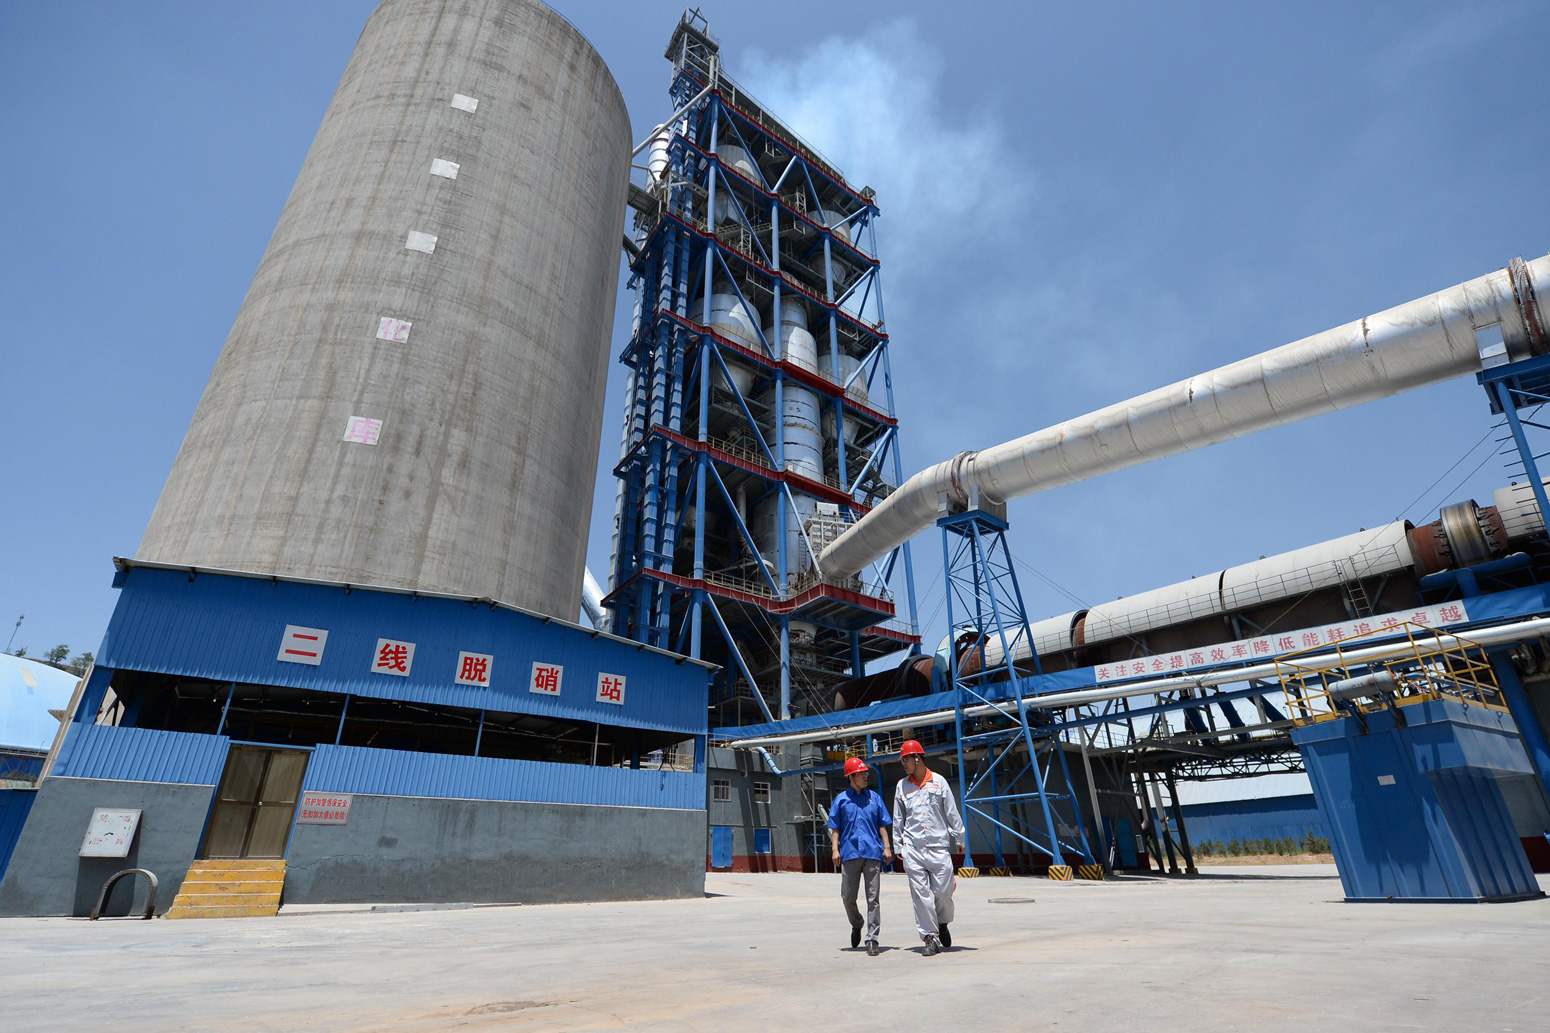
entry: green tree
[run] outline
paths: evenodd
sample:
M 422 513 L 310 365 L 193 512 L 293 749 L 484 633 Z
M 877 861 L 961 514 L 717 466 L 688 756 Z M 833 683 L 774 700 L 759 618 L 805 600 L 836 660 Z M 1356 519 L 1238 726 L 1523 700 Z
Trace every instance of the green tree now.
M 90 666 L 94 661 L 94 653 L 91 651 L 85 651 L 70 659 L 69 666 L 84 669 Z
M 45 659 L 52 663 L 63 663 L 70 654 L 70 648 L 65 644 L 59 644 L 45 654 Z
M 15 649 L 12 655 L 21 658 L 27 656 L 27 647 L 22 646 Z

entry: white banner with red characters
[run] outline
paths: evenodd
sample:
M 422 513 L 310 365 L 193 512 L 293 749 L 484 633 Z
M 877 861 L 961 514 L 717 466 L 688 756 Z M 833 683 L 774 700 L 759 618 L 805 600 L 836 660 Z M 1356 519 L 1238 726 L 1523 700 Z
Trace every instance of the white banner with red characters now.
M 488 688 L 493 670 L 493 655 L 459 652 L 455 679 L 456 684 Z
M 605 673 L 600 673 L 598 677 L 596 701 L 623 705 L 626 680 L 624 676 Z
M 372 673 L 387 674 L 408 678 L 411 672 L 415 643 L 403 641 L 379 638 L 371 668 Z
M 560 695 L 563 670 L 563 665 L 552 664 L 536 661 L 532 665 L 531 671 L 530 692 L 551 695 Z
M 1391 612 L 1342 623 L 1277 633 L 1096 666 L 1096 681 L 1100 683 L 1144 676 L 1164 675 L 1197 667 L 1265 660 L 1306 649 L 1335 645 L 1346 640 L 1378 632 L 1407 622 L 1422 627 L 1437 627 L 1465 622 L 1469 619 L 1463 602 L 1452 602 L 1406 611 Z
M 297 806 L 297 824 L 346 825 L 353 798 L 353 794 L 344 794 L 308 791 L 302 794 Z

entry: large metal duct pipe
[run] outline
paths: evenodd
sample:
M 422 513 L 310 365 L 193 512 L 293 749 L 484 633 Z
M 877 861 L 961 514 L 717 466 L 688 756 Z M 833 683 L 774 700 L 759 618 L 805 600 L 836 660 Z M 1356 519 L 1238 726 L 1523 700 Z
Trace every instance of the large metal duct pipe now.
M 1510 360 L 1544 352 L 1548 312 L 1541 300 L 1550 289 L 1550 255 L 1527 263 L 1517 258 L 1508 267 L 1439 292 L 985 450 L 966 452 L 913 476 L 824 550 L 818 564 L 827 575 L 855 573 L 935 522 L 940 494 L 962 507 L 975 487 L 990 501 L 1004 501 L 1475 372 L 1494 339 L 1490 330 L 1498 326 Z
M 568 21 L 534 0 L 382 0 L 364 27 L 194 416 L 137 554 L 143 559 L 498 599 L 570 621 L 579 613 L 632 141 L 625 100 L 601 57 Z

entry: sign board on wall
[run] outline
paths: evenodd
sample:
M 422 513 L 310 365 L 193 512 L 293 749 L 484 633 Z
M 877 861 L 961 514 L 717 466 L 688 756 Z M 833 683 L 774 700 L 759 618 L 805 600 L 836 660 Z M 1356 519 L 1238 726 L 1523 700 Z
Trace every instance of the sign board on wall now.
M 345 794 L 308 791 L 303 793 L 298 804 L 297 824 L 330 825 L 346 825 L 353 798 L 352 794 Z
M 1306 649 L 1335 646 L 1351 639 L 1374 634 L 1408 623 L 1422 628 L 1437 627 L 1465 622 L 1469 619 L 1464 602 L 1456 601 L 1416 609 L 1376 615 L 1342 623 L 1301 629 L 1149 656 L 1132 658 L 1098 666 L 1095 670 L 1097 684 L 1148 675 L 1165 675 L 1200 666 L 1266 660 Z
M 113 808 L 95 808 L 78 855 L 79 857 L 89 857 L 123 858 L 128 856 L 142 812 L 140 809 Z

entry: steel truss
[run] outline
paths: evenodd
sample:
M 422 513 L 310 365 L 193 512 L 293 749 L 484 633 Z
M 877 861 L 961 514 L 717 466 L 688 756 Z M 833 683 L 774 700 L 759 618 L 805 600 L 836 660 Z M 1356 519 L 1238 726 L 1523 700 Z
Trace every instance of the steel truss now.
M 1005 538 L 1006 520 L 978 507 L 977 492 L 968 511 L 938 519 L 942 532 L 949 635 L 949 684 L 955 694 L 955 735 L 958 764 L 959 802 L 966 831 L 973 815 L 991 824 L 995 866 L 1004 868 L 1003 832 L 1049 858 L 1050 866 L 1066 867 L 1072 854 L 1095 864 L 1059 734 L 1032 725 L 1022 698 L 1021 680 L 1011 663 L 1019 643 L 1032 640 L 1028 619 Z M 963 708 L 981 703 L 994 707 L 992 716 L 966 720 Z M 987 646 L 993 642 L 1001 647 L 999 662 L 987 664 Z M 964 867 L 974 868 L 972 849 L 966 836 Z M 1018 787 L 1031 777 L 1032 792 Z
M 843 527 L 892 491 L 903 475 L 876 248 L 877 209 L 870 190 L 855 191 L 836 170 L 719 71 L 718 45 L 696 12 L 688 12 L 668 48 L 675 69 L 669 94 L 675 116 L 664 126 L 645 187 L 632 183 L 630 202 L 636 213 L 628 282 L 638 299 L 632 334 L 619 359 L 629 368 L 617 497 L 614 558 L 609 595 L 613 633 L 719 663 L 719 723 L 744 723 L 741 701 L 752 700 L 763 720 L 829 708 L 828 688 L 863 673 L 866 662 L 907 648 L 918 651 L 912 563 L 907 544 L 859 577 L 834 577 L 818 568 L 815 556 Z M 825 446 L 822 471 L 788 457 L 786 405 L 798 393 L 818 400 Z M 808 313 L 820 356 L 817 366 L 784 353 L 782 312 L 795 304 Z M 769 322 L 737 334 L 713 316 L 712 295 L 733 295 Z M 900 579 L 908 605 L 900 622 L 894 595 Z

